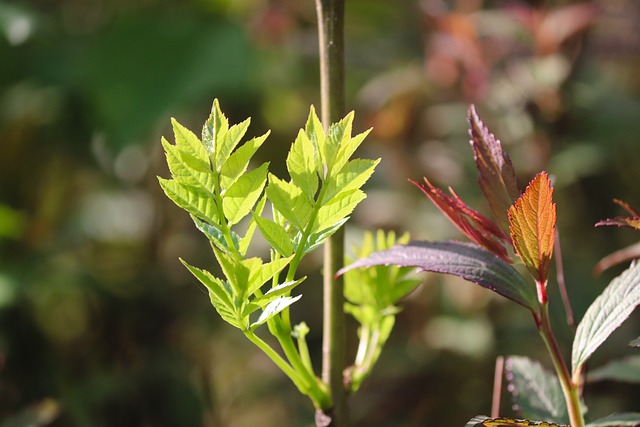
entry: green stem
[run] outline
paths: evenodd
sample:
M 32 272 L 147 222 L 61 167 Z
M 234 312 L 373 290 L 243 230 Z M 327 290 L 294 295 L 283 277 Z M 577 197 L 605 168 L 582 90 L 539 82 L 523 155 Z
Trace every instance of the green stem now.
M 539 331 L 549 353 L 562 388 L 570 419 L 570 423 L 572 427 L 584 427 L 585 423 L 582 411 L 579 395 L 579 386 L 571 380 L 571 376 L 553 333 L 549 319 L 547 303 L 541 305 Z

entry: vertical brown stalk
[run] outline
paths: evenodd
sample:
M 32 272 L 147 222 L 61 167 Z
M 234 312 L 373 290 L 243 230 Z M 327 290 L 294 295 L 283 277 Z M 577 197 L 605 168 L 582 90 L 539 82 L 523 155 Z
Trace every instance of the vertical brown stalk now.
M 342 278 L 334 278 L 335 272 L 342 266 L 344 257 L 344 232 L 342 228 L 324 244 L 324 311 L 322 379 L 330 389 L 333 407 L 320 409 L 316 417 L 317 426 L 346 427 L 348 422 L 346 407 L 346 394 L 343 382 L 343 371 L 346 365 L 345 346 L 345 315 L 343 310 L 344 296 Z M 345 112 L 344 67 L 344 10 L 345 0 L 316 0 L 318 23 L 321 91 L 321 122 L 326 126 L 341 119 Z

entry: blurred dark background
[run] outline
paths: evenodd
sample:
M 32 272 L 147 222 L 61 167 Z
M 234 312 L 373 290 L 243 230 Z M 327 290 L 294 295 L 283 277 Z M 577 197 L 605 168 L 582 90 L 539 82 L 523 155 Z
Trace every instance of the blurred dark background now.
M 155 176 L 168 176 L 159 141 L 162 134 L 171 140 L 170 116 L 198 133 L 216 96 L 233 123 L 252 116 L 251 136 L 274 130 L 258 156 L 271 160 L 274 171 L 284 177 L 284 155 L 312 105 L 319 103 L 315 6 L 311 0 L 5 0 L 0 2 L 0 426 L 312 426 L 313 408 L 263 354 L 217 316 L 204 292 L 178 261 L 178 255 L 201 267 L 214 268 L 214 257 L 186 214 L 164 197 Z M 350 241 L 357 241 L 362 231 L 381 227 L 410 232 L 415 239 L 461 238 L 457 232 L 408 180 L 426 176 L 443 187 L 451 185 L 470 205 L 488 213 L 478 187 L 467 133 L 466 110 L 472 102 L 512 156 L 522 188 L 542 168 L 554 175 L 567 284 L 578 319 L 621 266 L 596 279 L 590 272 L 599 258 L 638 240 L 639 234 L 629 229 L 593 229 L 596 221 L 624 213 L 610 201 L 615 196 L 640 209 L 640 2 L 634 0 L 556 1 L 401 0 L 347 0 L 347 109 L 356 109 L 357 131 L 375 127 L 359 155 L 383 159 L 347 229 Z M 423 286 L 408 298 L 375 373 L 351 401 L 354 426 L 462 426 L 474 415 L 489 412 L 494 360 L 498 354 L 526 354 L 550 364 L 526 311 L 458 279 L 428 275 Z M 309 259 L 303 267 L 310 278 L 301 288 L 304 297 L 293 309 L 294 320 L 310 323 L 312 352 L 320 353 L 320 254 Z M 640 411 L 637 386 L 600 383 L 587 387 L 587 399 L 594 418 L 619 410 Z M 640 334 L 637 314 L 594 355 L 592 366 L 632 352 L 625 345 Z M 569 349 L 570 336 L 554 281 L 552 309 L 562 343 Z M 502 413 L 512 414 L 505 395 Z M 350 325 L 351 342 L 355 343 L 355 325 Z

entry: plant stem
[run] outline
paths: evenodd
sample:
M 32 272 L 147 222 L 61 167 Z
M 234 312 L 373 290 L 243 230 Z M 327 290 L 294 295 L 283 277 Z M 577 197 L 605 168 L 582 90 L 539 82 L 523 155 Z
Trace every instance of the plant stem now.
M 335 272 L 342 266 L 344 257 L 344 232 L 342 227 L 324 243 L 324 273 L 323 286 L 324 298 L 323 353 L 322 380 L 329 388 L 333 403 L 333 408 L 322 408 L 324 417 L 316 417 L 317 424 L 321 424 L 318 420 L 322 418 L 322 424 L 333 427 L 345 427 L 348 422 L 346 407 L 346 393 L 344 385 L 343 372 L 346 366 L 345 347 L 345 323 L 343 282 L 341 278 L 334 279 Z M 321 94 L 321 119 L 325 127 L 343 117 L 345 108 L 344 73 L 344 12 L 345 0 L 316 0 L 316 6 L 318 22 Z
M 572 382 L 571 376 L 553 333 L 550 325 L 548 311 L 548 304 L 544 303 L 541 307 L 540 312 L 540 322 L 539 331 L 550 355 L 558 378 L 562 388 L 570 419 L 570 423 L 572 427 L 584 427 L 585 423 L 580 402 L 578 385 Z

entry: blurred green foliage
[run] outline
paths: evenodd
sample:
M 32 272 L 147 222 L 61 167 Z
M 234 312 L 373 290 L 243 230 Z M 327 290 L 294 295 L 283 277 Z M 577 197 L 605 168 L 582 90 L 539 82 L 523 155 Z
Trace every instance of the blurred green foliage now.
M 166 176 L 159 139 L 170 134 L 170 115 L 194 130 L 204 120 L 214 97 L 220 98 L 232 123 L 251 115 L 256 136 L 271 128 L 270 145 L 256 155 L 284 171 L 284 156 L 312 103 L 319 104 L 314 5 L 310 0 L 114 0 L 0 1 L 0 425 L 111 426 L 310 426 L 312 409 L 270 362 L 232 329 L 224 328 L 204 293 L 178 262 L 179 255 L 205 267 L 211 261 L 210 248 L 181 212 L 162 196 L 154 175 Z M 470 101 L 475 103 L 484 121 L 506 145 L 522 184 L 544 167 L 556 177 L 556 197 L 568 288 L 578 317 L 618 270 L 594 280 L 590 270 L 599 258 L 638 239 L 631 230 L 592 228 L 595 221 L 620 214 L 611 200 L 614 196 L 638 207 L 640 106 L 640 4 L 633 0 L 482 2 L 474 0 L 348 0 L 346 26 L 348 107 L 358 109 L 356 131 L 374 127 L 362 157 L 383 158 L 349 232 L 351 241 L 360 239 L 360 230 L 381 227 L 409 232 L 418 240 L 460 237 L 405 179 L 426 177 L 440 185 L 452 185 L 470 205 L 481 206 L 464 115 Z M 425 276 L 426 284 L 408 298 L 379 364 L 351 404 L 354 426 L 463 425 L 474 414 L 488 412 L 494 357 L 498 354 L 524 354 L 547 361 L 525 311 L 507 305 L 476 288 L 452 278 Z M 304 312 L 312 332 L 308 336 L 312 354 L 320 352 L 319 256 L 301 266 L 310 277 L 295 313 Z M 638 410 L 637 386 L 618 387 L 604 382 L 588 386 L 592 414 L 604 414 L 617 410 Z M 593 357 L 594 368 L 610 355 L 623 355 L 639 324 L 636 317 Z M 552 303 L 553 316 L 562 330 L 561 305 Z M 614 389 L 615 400 L 597 398 L 604 389 Z M 355 355 L 356 332 L 354 324 L 350 332 Z M 565 327 L 563 340 L 569 342 L 570 327 Z M 551 284 L 551 299 L 559 297 Z

